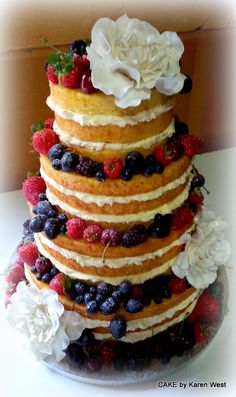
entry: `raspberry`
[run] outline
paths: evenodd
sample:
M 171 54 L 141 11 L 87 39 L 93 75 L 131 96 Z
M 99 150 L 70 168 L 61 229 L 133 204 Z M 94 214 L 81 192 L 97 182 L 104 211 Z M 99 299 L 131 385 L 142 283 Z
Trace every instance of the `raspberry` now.
M 173 294 L 176 294 L 183 293 L 187 288 L 184 280 L 174 276 L 174 278 L 173 276 L 168 284 L 168 287 Z
M 11 271 L 6 275 L 6 280 L 9 285 L 10 283 L 16 285 L 21 281 L 25 280 L 24 268 L 22 266 L 18 265 L 16 266 L 9 270 Z
M 107 176 L 112 179 L 115 179 L 119 178 L 123 167 L 121 160 L 117 158 L 112 158 L 114 159 L 109 159 L 104 161 L 103 168 L 104 171 Z
M 172 216 L 171 229 L 173 230 L 177 230 L 189 225 L 193 222 L 193 214 L 190 208 L 186 207 L 182 207 L 175 209 Z
M 23 182 L 22 188 L 24 197 L 30 204 L 35 205 L 37 204 L 39 200 L 38 196 L 42 193 L 45 193 L 46 190 L 46 186 L 45 182 L 43 178 L 39 176 L 31 176 Z
M 182 145 L 184 154 L 189 157 L 191 157 L 197 154 L 201 153 L 203 146 L 203 140 L 199 137 L 193 136 L 195 135 L 186 134 L 182 134 L 180 135 L 179 136 L 179 140 Z
M 91 242 L 99 242 L 101 238 L 102 230 L 100 226 L 101 225 L 93 224 L 95 225 L 90 225 L 84 229 L 83 233 L 83 237 L 86 241 Z
M 38 256 L 38 251 L 36 245 L 33 243 L 28 243 L 30 244 L 23 245 L 18 248 L 18 254 L 20 259 L 25 263 L 26 263 L 31 266 L 34 265 L 36 260 Z
M 104 229 L 101 236 L 101 243 L 106 246 L 109 242 L 110 244 L 110 246 L 116 246 L 120 245 L 121 240 L 121 236 L 119 232 L 116 229 L 112 228 L 106 228 L 108 229 Z
M 57 275 L 53 277 L 49 284 L 49 287 L 58 293 L 58 295 L 63 295 L 64 293 L 63 280 L 64 276 L 63 273 L 58 273 Z
M 54 85 L 58 84 L 58 78 L 56 74 L 55 75 L 56 69 L 49 64 L 47 64 L 46 67 L 46 72 L 48 79 L 51 83 L 56 84 Z
M 66 227 L 67 231 L 66 234 L 67 234 L 69 238 L 77 239 L 82 237 L 83 235 L 84 230 L 86 227 L 86 225 L 84 221 L 80 218 L 72 218 L 74 219 L 69 219 L 66 223 Z
M 45 128 L 41 130 L 34 133 L 32 140 L 32 144 L 35 150 L 41 154 L 45 156 L 47 156 L 49 151 L 51 147 L 59 142 L 59 138 L 53 130 L 49 128 Z
M 61 78 L 62 85 L 67 88 L 73 89 L 78 88 L 80 87 L 81 75 L 81 71 L 76 65 L 69 73 Z
M 79 162 L 76 166 L 76 172 L 84 176 L 89 177 L 94 177 L 96 174 L 98 170 L 98 163 L 84 156 L 80 156 L 79 158 Z
M 45 127 L 46 128 L 48 128 L 53 129 L 53 125 L 55 120 L 54 118 L 49 118 L 44 121 Z

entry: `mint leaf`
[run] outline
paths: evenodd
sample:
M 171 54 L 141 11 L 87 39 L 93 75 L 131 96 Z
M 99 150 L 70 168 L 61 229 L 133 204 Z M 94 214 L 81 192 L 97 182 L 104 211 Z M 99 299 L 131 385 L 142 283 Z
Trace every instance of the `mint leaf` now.
M 27 178 L 28 178 L 32 176 L 40 176 L 40 174 L 41 176 L 40 171 L 28 171 L 27 174 Z
M 63 288 L 65 292 L 70 290 L 72 286 L 73 282 L 70 278 L 69 276 L 65 275 L 64 274 L 62 281 Z
M 34 133 L 44 128 L 45 128 L 45 124 L 43 120 L 40 120 L 38 121 L 34 124 L 31 126 L 31 132 Z
M 56 65 L 59 61 L 60 63 L 60 56 L 59 52 L 52 52 L 48 54 L 48 62 L 51 66 L 56 67 Z

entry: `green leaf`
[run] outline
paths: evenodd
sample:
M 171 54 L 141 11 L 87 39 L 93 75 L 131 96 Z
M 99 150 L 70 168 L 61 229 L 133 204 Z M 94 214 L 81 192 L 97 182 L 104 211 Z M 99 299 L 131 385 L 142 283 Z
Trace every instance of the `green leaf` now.
M 28 171 L 27 174 L 27 178 L 31 177 L 32 176 L 41 176 L 39 169 L 38 171 Z
M 73 284 L 73 282 L 70 278 L 69 276 L 65 275 L 64 275 L 62 279 L 62 282 L 63 288 L 65 292 L 70 290 Z
M 44 128 L 45 128 L 45 124 L 43 120 L 40 120 L 38 121 L 34 124 L 31 126 L 31 132 L 34 133 Z
M 60 62 L 60 54 L 56 52 L 52 52 L 48 54 L 48 62 L 51 66 L 56 67 L 55 64 L 56 66 L 57 62 Z

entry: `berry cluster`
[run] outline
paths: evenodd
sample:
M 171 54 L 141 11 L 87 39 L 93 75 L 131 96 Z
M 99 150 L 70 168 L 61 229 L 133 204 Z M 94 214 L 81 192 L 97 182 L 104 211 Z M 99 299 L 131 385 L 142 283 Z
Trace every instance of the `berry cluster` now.
M 79 88 L 86 94 L 90 94 L 96 91 L 92 83 L 91 78 L 90 63 L 87 57 L 86 50 L 87 43 L 82 40 L 77 40 L 71 43 L 67 52 L 65 53 L 58 51 L 55 47 L 51 46 L 49 42 L 45 40 L 45 44 L 49 45 L 55 51 L 48 55 L 48 61 L 45 66 L 45 70 L 49 81 L 54 85 L 61 84 L 65 87 L 70 89 L 74 89 Z

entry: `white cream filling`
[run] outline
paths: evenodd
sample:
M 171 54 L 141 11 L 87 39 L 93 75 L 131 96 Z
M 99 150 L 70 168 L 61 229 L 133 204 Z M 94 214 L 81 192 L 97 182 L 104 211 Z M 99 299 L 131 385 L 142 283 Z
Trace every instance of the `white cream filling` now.
M 96 282 L 104 281 L 113 285 L 118 285 L 124 278 L 124 276 L 104 276 L 106 275 L 100 276 L 96 275 L 86 274 L 77 270 L 70 269 L 52 256 L 43 246 L 37 236 L 35 240 L 38 249 L 41 254 L 49 259 L 56 268 L 61 272 L 67 275 L 71 278 L 74 279 L 89 280 L 95 283 Z M 165 272 L 176 263 L 178 256 L 177 256 L 164 263 L 164 264 L 146 272 L 134 275 L 130 275 L 125 278 L 135 284 L 143 283 L 146 280 L 154 277 Z
M 191 180 L 189 179 L 188 183 L 182 192 L 173 200 L 160 206 L 160 207 L 149 210 L 136 213 L 124 214 L 119 215 L 101 214 L 88 212 L 83 210 L 77 209 L 62 201 L 57 197 L 48 189 L 47 189 L 46 193 L 48 198 L 52 205 L 58 206 L 64 211 L 74 216 L 79 217 L 83 219 L 97 222 L 116 223 L 147 222 L 153 219 L 156 213 L 165 214 L 169 213 L 183 204 L 183 203 L 188 197 Z
M 89 203 L 94 203 L 100 207 L 106 204 L 112 205 L 115 203 L 119 203 L 124 204 L 129 203 L 133 201 L 143 201 L 152 200 L 157 198 L 161 196 L 168 191 L 176 188 L 181 185 L 185 183 L 188 177 L 191 174 L 192 166 L 191 164 L 181 177 L 167 184 L 152 191 L 147 193 L 143 193 L 127 196 L 105 196 L 97 194 L 95 195 L 69 189 L 59 184 L 53 179 L 48 176 L 41 166 L 40 172 L 45 182 L 52 186 L 57 190 L 62 193 L 76 198 L 84 202 Z M 50 188 L 47 189 L 50 190 Z
M 169 245 L 155 251 L 146 253 L 142 255 L 138 256 L 125 257 L 119 258 L 108 258 L 103 261 L 101 257 L 92 257 L 87 255 L 79 254 L 78 252 L 69 250 L 61 247 L 56 244 L 51 240 L 47 238 L 42 234 L 39 235 L 35 234 L 35 240 L 37 244 L 42 244 L 59 253 L 67 259 L 75 260 L 79 264 L 84 267 L 88 267 L 92 266 L 100 268 L 106 265 L 110 268 L 119 268 L 123 266 L 135 264 L 136 265 L 142 265 L 143 262 L 147 260 L 152 260 L 163 255 L 174 247 L 184 244 L 183 235 L 178 239 L 174 241 Z M 196 225 L 192 225 L 184 234 L 191 233 L 195 226 Z
M 134 343 L 146 339 L 155 335 L 163 331 L 173 325 L 184 320 L 193 310 L 197 302 L 197 298 L 187 309 L 178 316 L 173 319 L 170 321 L 162 325 L 145 330 L 136 332 L 129 333 L 120 339 L 120 341 Z M 99 333 L 94 333 L 95 338 L 99 340 L 107 339 L 111 339 L 112 337 L 110 333 L 103 334 Z
M 80 114 L 76 112 L 70 110 L 64 109 L 58 105 L 54 99 L 50 96 L 45 100 L 50 109 L 64 119 L 71 120 L 78 123 L 83 126 L 94 126 L 117 125 L 120 127 L 124 127 L 128 125 L 135 125 L 140 122 L 148 122 L 160 115 L 168 111 L 173 108 L 175 103 L 173 98 L 169 99 L 165 104 L 158 105 L 152 109 L 147 110 L 143 111 L 131 116 L 121 116 L 98 114 L 93 115 L 89 114 Z
M 161 134 L 155 135 L 145 139 L 134 142 L 128 143 L 114 143 L 98 142 L 86 141 L 73 137 L 69 135 L 59 127 L 55 120 L 53 128 L 60 138 L 63 143 L 67 145 L 73 145 L 98 151 L 102 150 L 107 149 L 115 151 L 126 150 L 133 150 L 142 148 L 143 149 L 148 149 L 154 145 L 161 142 L 172 135 L 175 131 L 174 124 L 174 118 L 169 125 Z

